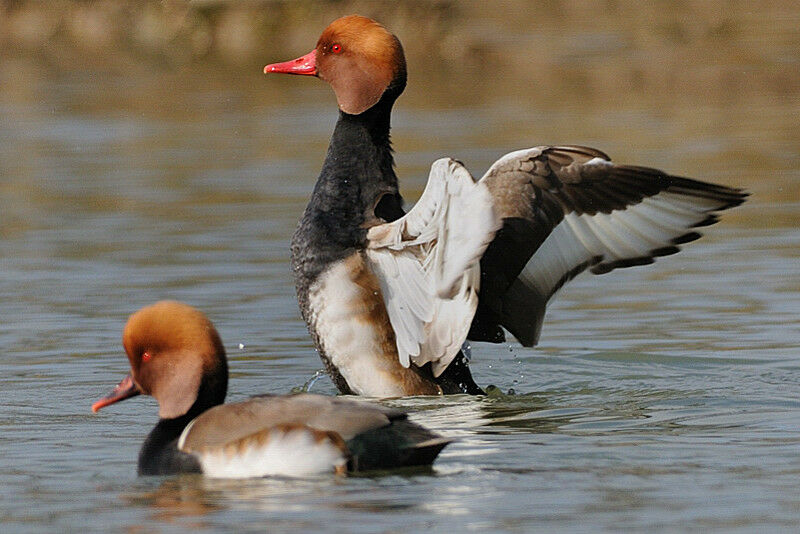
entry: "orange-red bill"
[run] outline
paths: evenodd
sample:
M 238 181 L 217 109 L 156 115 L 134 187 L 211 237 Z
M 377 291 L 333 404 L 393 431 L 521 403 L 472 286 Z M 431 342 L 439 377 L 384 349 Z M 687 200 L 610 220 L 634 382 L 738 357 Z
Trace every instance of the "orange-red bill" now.
M 128 374 L 109 394 L 94 403 L 91 408 L 95 414 L 100 409 L 111 404 L 115 403 L 140 394 L 140 393 L 133 380 L 131 374 Z
M 282 73 L 300 75 L 317 76 L 316 53 L 316 48 L 307 54 L 291 61 L 266 65 L 264 68 L 264 74 L 273 73 Z

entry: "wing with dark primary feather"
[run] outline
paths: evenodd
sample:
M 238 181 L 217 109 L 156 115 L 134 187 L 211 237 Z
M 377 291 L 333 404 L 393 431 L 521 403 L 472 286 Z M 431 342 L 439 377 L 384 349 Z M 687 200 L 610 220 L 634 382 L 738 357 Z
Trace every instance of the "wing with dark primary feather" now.
M 564 284 L 588 268 L 593 274 L 602 274 L 617 268 L 653 263 L 656 257 L 677 253 L 680 245 L 697 239 L 702 235 L 695 229 L 713 224 L 718 220 L 717 212 L 742 204 L 748 194 L 741 190 L 671 175 L 652 168 L 612 164 L 607 154 L 591 148 L 575 146 L 542 146 L 510 153 L 496 162 L 482 178 L 492 194 L 496 211 L 504 223 L 482 257 L 479 306 L 471 327 L 469 339 L 498 342 L 504 340 L 502 325 L 525 346 L 533 346 L 538 340 L 547 302 Z

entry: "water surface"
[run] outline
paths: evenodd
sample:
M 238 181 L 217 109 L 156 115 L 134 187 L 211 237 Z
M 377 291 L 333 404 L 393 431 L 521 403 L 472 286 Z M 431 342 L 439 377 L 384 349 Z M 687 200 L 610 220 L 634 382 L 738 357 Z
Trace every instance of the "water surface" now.
M 418 67 L 395 113 L 393 134 L 404 195 L 412 202 L 422 191 L 431 161 L 443 155 L 458 157 L 478 175 L 506 151 L 547 142 L 585 143 L 608 151 L 615 159 L 750 189 L 754 197 L 684 251 L 653 266 L 577 278 L 552 303 L 539 348 L 526 350 L 515 343 L 474 345 L 473 373 L 479 383 L 498 387 L 495 396 L 398 399 L 382 402 L 412 410 L 414 419 L 454 439 L 432 470 L 370 477 L 297 480 L 211 481 L 197 476 L 136 478 L 135 459 L 141 442 L 156 420 L 154 400 L 140 397 L 92 415 L 88 407 L 127 372 L 119 335 L 128 314 L 160 298 L 181 299 L 204 310 L 216 324 L 226 344 L 232 371 L 229 400 L 301 387 L 322 367 L 297 311 L 288 263 L 288 241 L 314 183 L 336 115 L 328 88 L 315 80 L 263 78 L 256 73 L 232 79 L 209 66 L 198 71 L 61 69 L 17 57 L 0 65 L 0 377 L 0 517 L 3 532 L 143 530 L 152 531 L 471 531 L 694 530 L 726 532 L 759 528 L 794 530 L 800 525 L 800 499 L 796 490 L 800 467 L 800 140 L 796 120 L 800 97 L 789 88 L 754 99 L 750 92 L 705 100 L 667 93 L 639 99 L 581 99 L 579 91 L 536 99 L 536 87 L 495 92 L 477 77 L 437 80 L 435 68 Z M 567 42 L 585 52 L 563 56 L 584 69 L 586 59 L 629 54 L 607 39 Z M 322 377 L 311 391 L 333 395 L 331 380 Z

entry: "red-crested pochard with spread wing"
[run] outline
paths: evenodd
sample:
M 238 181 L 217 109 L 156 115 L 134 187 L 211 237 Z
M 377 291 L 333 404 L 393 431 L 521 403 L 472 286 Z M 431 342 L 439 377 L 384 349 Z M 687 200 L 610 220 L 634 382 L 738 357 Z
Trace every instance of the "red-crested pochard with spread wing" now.
M 449 441 L 408 420 L 403 412 L 357 401 L 307 394 L 274 396 L 266 394 L 235 403 L 223 404 L 227 389 L 228 371 L 225 353 L 219 334 L 205 315 L 190 306 L 174 301 L 162 301 L 138 311 L 130 317 L 124 329 L 123 343 L 132 370 L 113 391 L 93 404 L 92 411 L 140 394 L 152 395 L 158 402 L 160 420 L 145 440 L 139 455 L 138 473 L 148 475 L 196 472 L 219 478 L 244 478 L 274 475 L 297 476 L 429 465 Z
M 656 257 L 677 253 L 680 245 L 701 237 L 696 228 L 716 223 L 719 212 L 742 203 L 747 195 L 742 190 L 671 175 L 651 168 L 615 164 L 600 150 L 578 146 L 540 146 L 503 155 L 477 182 L 460 162 L 446 158 L 433 162 L 426 190 L 409 214 L 403 212 L 389 137 L 391 108 L 406 86 L 406 64 L 400 41 L 379 23 L 356 14 L 337 19 L 324 30 L 313 51 L 295 60 L 265 66 L 264 72 L 316 76 L 332 85 L 340 112 L 318 182 L 292 241 L 292 261 L 301 311 L 324 362 L 340 392 L 377 396 L 482 392 L 472 379 L 461 346 L 466 340 L 503 342 L 504 328 L 526 347 L 537 343 L 547 302 L 560 287 L 586 269 L 598 275 L 622 267 L 652 263 Z

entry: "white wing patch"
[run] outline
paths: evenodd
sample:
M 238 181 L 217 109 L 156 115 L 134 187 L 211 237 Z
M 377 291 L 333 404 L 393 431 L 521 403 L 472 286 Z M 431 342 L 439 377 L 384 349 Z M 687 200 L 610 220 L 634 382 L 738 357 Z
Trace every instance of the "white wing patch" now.
M 644 262 L 658 250 L 674 246 L 676 239 L 691 232 L 692 227 L 706 219 L 712 211 L 719 209 L 719 201 L 700 197 L 691 197 L 677 193 L 663 192 L 622 210 L 616 210 L 608 214 L 598 213 L 594 215 L 567 213 L 528 262 L 519 277 L 526 285 L 536 287 L 540 294 L 549 295 L 558 290 L 565 281 L 564 277 L 580 265 L 609 264 L 641 258 Z
M 371 228 L 368 232 L 367 256 L 379 281 L 396 340 L 400 362 L 407 368 L 412 361 L 419 366 L 433 361 L 433 372 L 437 377 L 456 355 L 466 337 L 477 306 L 477 295 L 480 277 L 478 261 L 502 223 L 494 212 L 491 194 L 483 182 L 476 183 L 466 169 L 457 161 L 445 158 L 436 161 L 432 166 L 427 185 L 419 201 L 407 215 L 396 221 Z
M 279 426 L 266 429 L 220 447 L 207 447 L 196 450 L 186 450 L 198 458 L 204 475 L 214 478 L 249 478 L 271 476 L 301 477 L 343 471 L 347 461 L 342 445 L 324 433 L 307 427 L 299 426 Z

